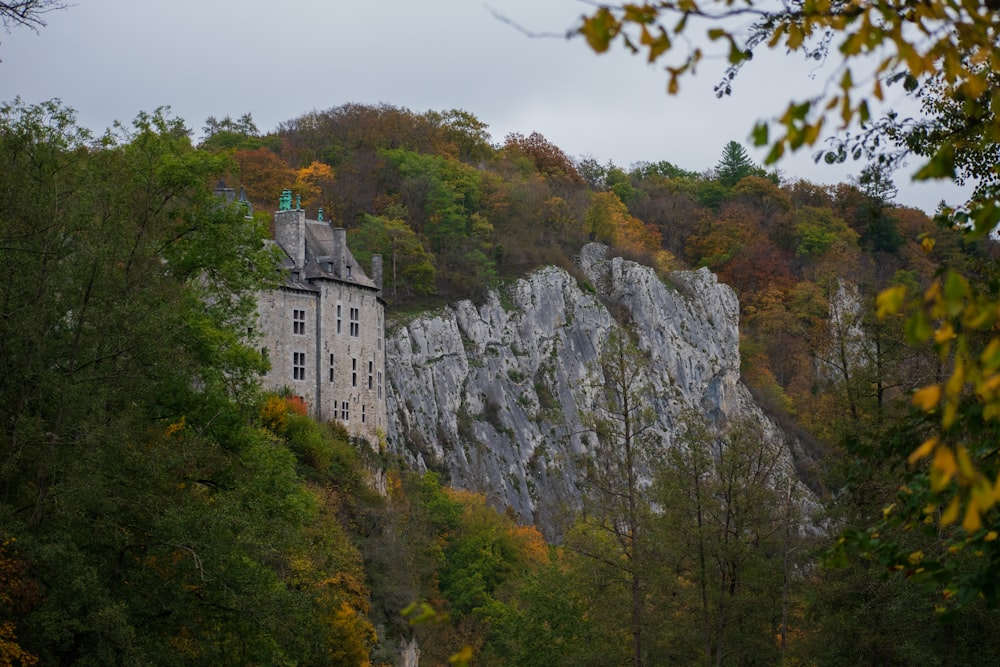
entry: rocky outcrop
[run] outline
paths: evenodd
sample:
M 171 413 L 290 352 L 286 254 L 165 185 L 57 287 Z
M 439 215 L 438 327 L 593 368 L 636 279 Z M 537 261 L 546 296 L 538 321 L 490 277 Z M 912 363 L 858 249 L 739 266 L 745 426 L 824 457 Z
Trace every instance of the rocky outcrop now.
M 584 248 L 578 262 L 588 281 L 581 283 L 566 271 L 549 266 L 490 294 L 480 306 L 466 300 L 397 325 L 387 339 L 388 413 L 387 446 L 418 469 L 441 469 L 451 485 L 483 492 L 496 507 L 512 509 L 522 520 L 534 522 L 550 537 L 558 533 L 559 515 L 580 503 L 580 462 L 590 451 L 593 437 L 583 416 L 601 410 L 599 356 L 612 328 L 628 327 L 649 359 L 644 369 L 655 396 L 656 430 L 663 448 L 674 444 L 680 414 L 693 409 L 715 423 L 743 416 L 760 422 L 771 438 L 782 435 L 753 402 L 739 375 L 738 303 L 734 292 L 706 269 L 673 273 L 664 281 L 651 269 L 621 258 L 607 258 L 605 246 L 590 244 Z

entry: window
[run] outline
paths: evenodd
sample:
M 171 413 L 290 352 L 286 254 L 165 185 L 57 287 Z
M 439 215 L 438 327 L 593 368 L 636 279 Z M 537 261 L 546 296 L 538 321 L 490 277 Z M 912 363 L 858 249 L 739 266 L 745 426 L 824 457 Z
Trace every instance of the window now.
M 362 423 L 366 423 L 366 408 L 365 404 L 362 404 L 362 412 L 361 419 Z
M 336 307 L 336 333 L 339 334 L 342 332 L 342 319 L 341 321 L 342 313 L 341 306 L 339 303 Z
M 378 380 L 377 391 L 377 395 L 379 400 L 383 399 L 382 398 L 382 372 L 380 371 L 377 375 Z
M 357 386 L 357 359 L 352 357 L 352 386 L 355 387 Z
M 329 357 L 329 370 L 328 368 L 329 376 L 329 382 L 332 383 L 334 382 L 334 354 L 330 352 Z
M 369 390 L 373 389 L 373 361 L 368 361 L 368 388 Z
M 353 307 L 350 310 L 350 335 L 353 337 L 359 337 L 359 308 Z
M 349 421 L 349 402 L 343 401 L 341 404 L 341 411 L 340 416 L 341 420 L 346 422 Z
M 293 312 L 293 334 L 298 335 L 305 335 L 305 310 L 294 309 Z
M 305 380 L 305 353 L 297 352 L 293 352 L 293 380 Z

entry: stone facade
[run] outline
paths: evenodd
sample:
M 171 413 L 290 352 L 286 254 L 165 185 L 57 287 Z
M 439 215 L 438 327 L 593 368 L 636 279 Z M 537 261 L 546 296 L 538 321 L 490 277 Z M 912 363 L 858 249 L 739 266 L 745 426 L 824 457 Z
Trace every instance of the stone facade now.
M 382 267 L 380 255 L 372 257 L 371 278 L 363 270 L 346 245 L 346 230 L 334 227 L 328 222 L 307 219 L 304 210 L 292 207 L 287 192 L 274 218 L 274 243 L 280 251 L 282 282 L 277 288 L 259 295 L 258 306 L 260 343 L 265 350 L 272 368 L 261 382 L 266 389 L 286 390 L 304 400 L 314 417 L 323 421 L 341 421 L 352 435 L 364 437 L 374 444 L 387 428 L 384 329 L 384 303 L 381 297 Z

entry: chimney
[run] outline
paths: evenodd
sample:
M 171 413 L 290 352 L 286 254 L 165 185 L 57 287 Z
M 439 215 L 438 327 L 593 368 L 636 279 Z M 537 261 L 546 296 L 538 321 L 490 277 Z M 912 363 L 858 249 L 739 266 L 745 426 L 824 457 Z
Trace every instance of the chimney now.
M 372 279 L 378 291 L 378 296 L 382 296 L 383 282 L 383 260 L 382 255 L 376 254 L 371 256 L 371 265 Z
M 346 278 L 346 228 L 333 228 L 333 263 L 335 275 L 342 279 Z
M 278 210 L 274 216 L 275 239 L 278 243 L 293 260 L 297 269 L 305 266 L 305 210 Z

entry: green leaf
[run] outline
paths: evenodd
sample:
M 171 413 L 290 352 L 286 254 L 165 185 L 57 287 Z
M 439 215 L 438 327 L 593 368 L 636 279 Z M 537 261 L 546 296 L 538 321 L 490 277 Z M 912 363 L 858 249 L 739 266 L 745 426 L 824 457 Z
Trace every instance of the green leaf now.
M 755 146 L 763 146 L 768 144 L 768 138 L 769 128 L 767 122 L 758 122 L 754 127 L 752 133 L 752 138 Z
M 954 153 L 954 145 L 950 143 L 945 143 L 929 161 L 914 174 L 913 179 L 918 180 L 941 179 L 943 178 L 955 179 L 956 175 L 954 165 L 955 154 Z

